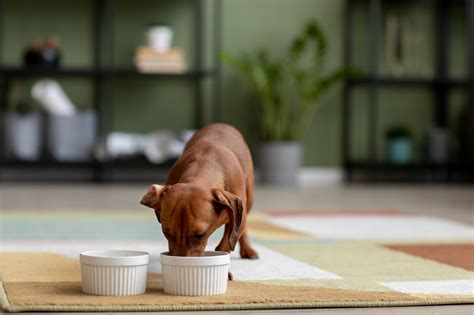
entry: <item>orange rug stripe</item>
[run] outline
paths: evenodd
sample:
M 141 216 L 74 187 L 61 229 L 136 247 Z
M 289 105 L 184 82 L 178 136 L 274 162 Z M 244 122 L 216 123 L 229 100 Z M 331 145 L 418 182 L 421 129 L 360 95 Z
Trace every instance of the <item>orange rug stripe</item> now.
M 424 244 L 418 245 L 384 245 L 385 247 L 403 252 L 420 257 L 432 260 L 449 265 L 463 268 L 467 270 L 474 271 L 474 244 L 434 244 L 430 245 Z

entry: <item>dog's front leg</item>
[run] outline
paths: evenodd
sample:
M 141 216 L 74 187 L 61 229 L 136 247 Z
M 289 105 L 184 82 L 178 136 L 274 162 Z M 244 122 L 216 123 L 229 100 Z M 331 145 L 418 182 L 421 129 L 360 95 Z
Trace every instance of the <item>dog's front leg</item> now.
M 226 223 L 225 226 L 224 234 L 222 239 L 218 245 L 215 249 L 217 251 L 231 252 L 231 250 L 229 242 L 229 237 L 232 230 L 232 227 L 230 223 Z M 228 280 L 231 281 L 233 280 L 233 275 L 229 270 L 228 275 Z
M 230 253 L 231 251 L 229 240 L 229 237 L 233 227 L 232 227 L 230 223 L 226 223 L 225 226 L 224 234 L 222 239 L 215 249 L 217 251 L 221 251 Z

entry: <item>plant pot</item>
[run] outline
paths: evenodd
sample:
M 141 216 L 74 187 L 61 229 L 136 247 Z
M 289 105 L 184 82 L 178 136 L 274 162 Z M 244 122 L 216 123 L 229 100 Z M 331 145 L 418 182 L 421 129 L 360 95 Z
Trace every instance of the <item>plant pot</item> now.
M 410 138 L 401 137 L 388 140 L 387 155 L 389 161 L 394 164 L 401 164 L 399 165 L 407 164 L 411 161 L 412 153 L 412 142 Z
M 297 142 L 263 142 L 259 148 L 259 162 L 262 182 L 268 184 L 278 186 L 296 186 L 298 183 L 298 176 L 302 161 L 302 157 L 303 149 L 301 144 Z
M 452 137 L 449 130 L 441 128 L 431 128 L 427 133 L 426 138 L 427 158 L 429 162 L 434 163 L 445 163 L 449 161 L 452 144 Z
M 7 112 L 5 116 L 5 122 L 6 150 L 8 158 L 12 158 L 29 161 L 39 160 L 41 154 L 41 114 L 38 112 L 34 112 L 26 114 L 19 114 L 15 112 Z
M 47 134 L 48 153 L 54 158 L 59 161 L 89 161 L 92 157 L 92 153 L 96 138 L 96 114 L 92 111 L 86 111 L 84 112 L 78 112 L 72 116 L 52 115 L 48 115 Z

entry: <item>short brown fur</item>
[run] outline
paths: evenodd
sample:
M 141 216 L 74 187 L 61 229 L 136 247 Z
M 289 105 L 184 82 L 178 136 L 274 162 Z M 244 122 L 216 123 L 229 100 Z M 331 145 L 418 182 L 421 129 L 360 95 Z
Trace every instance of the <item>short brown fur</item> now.
M 219 227 L 225 223 L 224 235 L 216 250 L 229 252 L 233 250 L 238 240 L 240 244 L 240 253 L 243 258 L 258 258 L 257 254 L 249 244 L 246 227 L 246 217 L 253 204 L 253 187 L 254 181 L 252 160 L 249 148 L 238 130 L 228 124 L 211 124 L 197 131 L 187 144 L 182 155 L 172 168 L 164 185 L 152 185 L 142 199 L 141 203 L 154 209 L 168 242 L 170 254 L 180 256 L 201 256 L 205 249 L 209 236 Z

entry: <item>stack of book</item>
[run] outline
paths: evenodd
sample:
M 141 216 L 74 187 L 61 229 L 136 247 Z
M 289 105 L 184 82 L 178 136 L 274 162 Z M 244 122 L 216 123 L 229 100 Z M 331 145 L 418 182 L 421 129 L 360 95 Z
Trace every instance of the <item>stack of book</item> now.
M 134 58 L 134 62 L 136 67 L 139 72 L 146 73 L 182 73 L 186 71 L 187 67 L 184 60 L 184 55 L 181 49 L 177 48 L 172 48 L 169 50 L 164 52 L 160 52 L 146 46 L 141 46 L 136 49 Z

